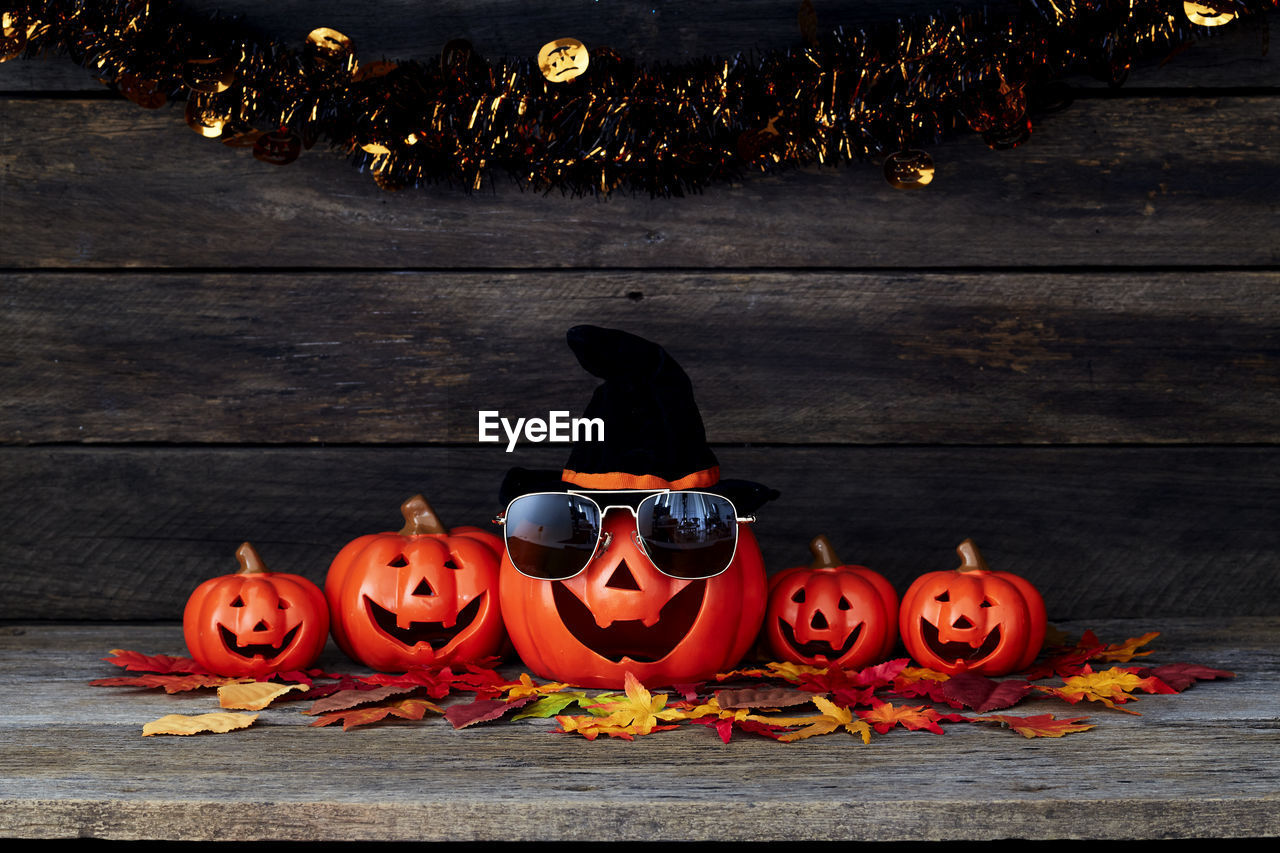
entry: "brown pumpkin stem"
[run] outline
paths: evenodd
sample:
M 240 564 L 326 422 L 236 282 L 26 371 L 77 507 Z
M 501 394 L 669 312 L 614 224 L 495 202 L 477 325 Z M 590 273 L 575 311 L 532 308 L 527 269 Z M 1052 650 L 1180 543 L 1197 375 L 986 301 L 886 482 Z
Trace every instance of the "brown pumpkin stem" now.
M 418 494 L 405 501 L 400 508 L 406 524 L 399 532 L 403 536 L 428 534 L 432 535 L 447 534 L 447 530 L 434 511 L 422 495 Z
M 237 574 L 249 575 L 270 573 L 255 548 L 249 542 L 245 542 L 234 552 L 240 568 Z
M 966 539 L 955 549 L 962 560 L 962 564 L 956 571 L 985 571 L 989 570 L 988 564 L 979 552 L 971 539 Z
M 842 565 L 835 553 L 832 545 L 826 536 L 820 534 L 811 540 L 809 547 L 815 559 L 810 565 L 810 568 L 833 568 Z

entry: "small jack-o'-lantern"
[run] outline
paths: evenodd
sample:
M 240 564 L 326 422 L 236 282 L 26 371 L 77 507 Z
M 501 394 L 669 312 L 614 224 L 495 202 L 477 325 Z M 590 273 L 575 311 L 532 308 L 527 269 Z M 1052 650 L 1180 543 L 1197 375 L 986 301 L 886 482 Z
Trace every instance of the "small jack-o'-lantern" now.
M 1042 596 L 1027 580 L 1010 573 L 990 570 L 971 540 L 967 539 L 956 548 L 963 562 L 956 570 L 926 573 L 915 580 L 903 597 L 900 613 L 900 630 L 903 643 L 912 658 L 925 667 L 951 674 L 968 671 L 991 676 L 1007 674 L 1027 668 L 1042 648 L 1046 629 L 1046 614 Z
M 323 594 L 317 585 L 300 575 L 267 571 L 255 549 L 246 541 L 235 553 L 241 569 L 236 573 L 206 580 L 193 591 L 184 609 L 183 624 L 184 639 L 192 658 L 212 673 L 229 676 L 260 676 L 274 672 L 309 668 L 318 658 L 328 637 L 329 618 Z
M 771 576 L 764 630 L 766 644 L 775 659 L 803 664 L 854 669 L 887 659 L 897 640 L 898 598 L 892 586 L 883 576 L 863 566 L 841 564 L 825 535 L 811 540 L 810 549 L 815 558 L 811 565 L 789 568 Z
M 365 535 L 347 544 L 333 560 L 326 579 L 325 593 L 331 613 L 333 638 L 348 656 L 377 670 L 401 672 L 413 667 L 472 661 L 502 654 L 507 641 L 496 595 L 501 538 L 475 527 L 458 527 L 447 530 L 421 495 L 416 495 L 400 506 L 406 525 L 399 531 Z
M 263 134 L 256 139 L 253 146 L 253 154 L 256 160 L 273 165 L 286 165 L 296 161 L 302 149 L 302 142 L 300 137 L 284 128 L 280 130 Z
M 927 152 L 917 149 L 909 149 L 891 154 L 885 158 L 883 166 L 885 178 L 894 188 L 906 190 L 923 188 L 931 183 L 935 174 L 934 162 Z
M 585 72 L 589 64 L 590 58 L 587 48 L 577 39 L 568 37 L 554 40 L 542 46 L 538 54 L 537 61 L 540 69 L 547 80 L 553 83 L 561 83 L 577 78 Z
M 671 577 L 658 571 L 638 543 L 635 517 L 616 509 L 607 511 L 602 528 L 609 544 L 597 553 L 582 572 L 567 580 L 546 580 L 524 576 L 513 565 L 509 555 L 503 555 L 500 583 L 503 613 L 512 644 L 526 665 L 540 676 L 584 687 L 621 688 L 628 671 L 648 687 L 702 680 L 733 667 L 749 649 L 759 630 L 765 607 L 766 579 L 758 544 L 749 529 L 740 523 L 736 552 L 726 571 L 713 577 L 690 580 Z

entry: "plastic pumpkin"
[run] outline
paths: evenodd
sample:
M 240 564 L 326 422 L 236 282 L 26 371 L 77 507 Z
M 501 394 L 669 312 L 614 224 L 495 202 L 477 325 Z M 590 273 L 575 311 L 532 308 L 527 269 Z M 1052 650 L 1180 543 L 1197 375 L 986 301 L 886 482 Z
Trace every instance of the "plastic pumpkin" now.
M 854 669 L 887 659 L 897 642 L 898 597 L 891 584 L 881 575 L 864 566 L 842 564 L 836 556 L 827 537 L 819 535 L 812 540 L 809 547 L 815 558 L 811 565 L 788 568 L 772 576 L 769 582 L 769 593 L 763 634 L 767 646 L 774 659 L 804 664 Z
M 503 654 L 507 644 L 497 596 L 498 567 L 503 545 L 500 537 L 475 527 L 458 527 L 447 530 L 420 494 L 400 505 L 405 524 L 400 531 L 364 535 L 347 544 L 333 560 L 326 578 L 324 593 L 330 608 L 333 637 L 341 649 L 353 659 L 377 670 L 399 672 L 415 667 L 474 661 Z
M 191 593 L 183 613 L 183 636 L 192 658 L 212 673 L 229 676 L 258 676 L 280 671 L 309 668 L 318 658 L 328 637 L 329 618 L 324 596 L 317 585 L 300 575 L 267 571 L 254 547 L 246 541 L 236 552 L 240 571 L 204 581 Z
M 955 570 L 926 573 L 915 580 L 903 597 L 900 613 L 900 630 L 903 643 L 913 659 L 925 667 L 951 674 L 968 671 L 991 676 L 1003 675 L 1027 668 L 1042 649 L 1046 628 L 1046 614 L 1042 596 L 1027 580 L 1010 573 L 990 570 L 971 540 L 967 539 L 956 548 L 963 564 Z
M 610 543 L 578 576 L 562 582 L 529 578 L 519 573 L 504 553 L 500 583 L 503 615 L 513 646 L 525 664 L 539 676 L 584 687 L 621 688 L 628 670 L 647 688 L 703 680 L 735 666 L 751 646 L 759 630 L 765 610 L 766 576 L 757 542 L 748 527 L 740 525 L 735 558 L 723 574 L 699 581 L 670 578 L 654 568 L 636 541 L 636 525 L 632 515 L 612 509 L 604 517 L 603 530 L 611 536 Z

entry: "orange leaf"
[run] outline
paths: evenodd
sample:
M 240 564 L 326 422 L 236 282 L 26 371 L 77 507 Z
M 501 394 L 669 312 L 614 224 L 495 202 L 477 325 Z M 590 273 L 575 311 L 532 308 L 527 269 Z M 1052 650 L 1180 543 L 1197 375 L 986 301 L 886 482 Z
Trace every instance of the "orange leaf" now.
M 134 651 L 118 649 L 112 649 L 109 653 L 113 656 L 102 659 L 131 671 L 139 671 L 155 673 L 208 673 L 191 658 L 183 658 L 164 655 L 147 655 Z
M 219 704 L 221 708 L 240 710 L 261 710 L 267 707 L 278 697 L 295 690 L 306 692 L 310 687 L 305 684 L 280 685 L 268 682 L 255 682 L 229 684 L 218 687 Z
M 143 725 L 143 737 L 164 734 L 177 735 L 189 735 L 203 732 L 224 733 L 249 726 L 258 718 L 257 714 L 238 714 L 222 712 L 191 716 L 174 714 L 168 715 Z
M 994 715 L 968 718 L 973 722 L 996 722 L 1013 730 L 1027 738 L 1042 737 L 1061 737 L 1068 733 L 1081 732 L 1096 727 L 1092 724 L 1080 725 L 1079 721 L 1087 719 L 1087 717 L 1056 719 L 1051 713 L 1024 717 L 1004 715 Z
M 897 725 L 901 725 L 909 730 L 919 730 L 924 729 L 937 734 L 944 734 L 937 721 L 943 717 L 930 706 L 910 706 L 895 708 L 892 703 L 874 703 L 872 710 L 858 712 L 858 716 L 872 726 L 877 733 L 884 734 Z
M 166 693 L 172 694 L 210 687 L 219 687 L 224 685 L 254 681 L 249 677 L 230 677 L 199 673 L 191 674 L 146 674 L 139 676 L 126 676 L 97 679 L 88 682 L 92 686 L 131 686 L 149 688 L 163 688 Z
M 1159 636 L 1161 632 L 1150 632 L 1136 638 L 1130 638 L 1123 643 L 1108 645 L 1099 652 L 1093 655 L 1091 659 L 1103 662 L 1127 662 L 1136 656 L 1144 656 L 1152 654 L 1152 650 L 1138 652 L 1137 649 Z
M 1095 672 L 1087 665 L 1081 674 L 1066 679 L 1061 687 L 1053 687 L 1036 685 L 1036 689 L 1056 696 L 1073 705 L 1084 699 L 1100 702 L 1108 707 L 1138 716 L 1138 712 L 1119 707 L 1118 705 L 1135 700 L 1132 691 L 1139 690 L 1150 693 L 1172 693 L 1177 692 L 1154 677 L 1142 677 L 1128 669 L 1114 667 L 1100 672 Z

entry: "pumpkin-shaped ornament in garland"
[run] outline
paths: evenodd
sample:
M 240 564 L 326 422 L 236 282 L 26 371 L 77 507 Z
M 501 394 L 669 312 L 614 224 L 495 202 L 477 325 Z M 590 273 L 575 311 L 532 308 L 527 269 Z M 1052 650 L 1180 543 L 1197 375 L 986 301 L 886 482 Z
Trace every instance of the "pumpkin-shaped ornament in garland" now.
M 1041 651 L 1046 631 L 1046 610 L 1041 595 L 1030 582 L 1012 573 L 990 570 L 971 539 L 966 539 L 956 549 L 963 562 L 956 570 L 931 572 L 918 577 L 905 593 L 900 610 L 900 630 L 903 643 L 912 658 L 925 667 L 950 674 L 972 672 L 989 676 L 1004 675 L 1027 668 Z
M 864 566 L 841 564 L 827 537 L 819 535 L 809 543 L 814 560 L 811 565 L 788 568 L 772 576 L 763 633 L 766 647 L 775 659 L 809 665 L 856 669 L 887 659 L 897 642 L 898 603 L 896 591 L 883 576 Z
M 759 548 L 748 526 L 751 512 L 778 493 L 754 482 L 720 480 L 717 461 L 707 442 L 688 376 L 662 347 L 626 332 L 580 325 L 568 331 L 568 343 L 584 369 L 603 379 L 583 414 L 604 421 L 604 440 L 576 442 L 563 469 L 539 471 L 515 468 L 508 472 L 501 490 L 506 547 L 499 581 L 503 614 L 513 646 L 525 664 L 539 676 L 584 687 L 619 689 L 629 672 L 648 688 L 702 680 L 734 667 L 753 644 L 764 616 L 766 577 Z
M 504 654 L 507 643 L 497 595 L 498 570 L 502 543 L 497 535 L 473 526 L 446 529 L 422 495 L 415 495 L 400 506 L 405 525 L 399 530 L 361 536 L 346 545 L 332 561 L 325 584 L 335 642 L 349 657 L 379 671 L 400 672 L 416 667 L 473 662 Z
M 316 662 L 328 638 L 329 618 L 324 595 L 316 584 L 300 575 L 268 571 L 254 547 L 246 541 L 235 551 L 240 571 L 204 581 L 191 593 L 183 613 L 183 636 L 192 658 L 207 670 L 218 675 L 259 677 L 275 672 L 306 669 Z

